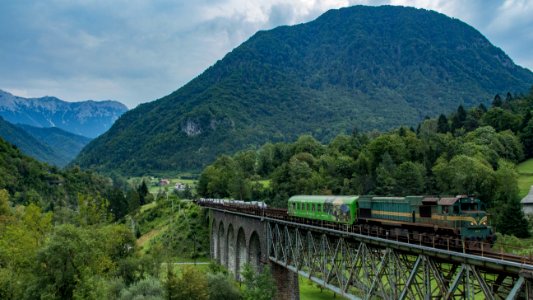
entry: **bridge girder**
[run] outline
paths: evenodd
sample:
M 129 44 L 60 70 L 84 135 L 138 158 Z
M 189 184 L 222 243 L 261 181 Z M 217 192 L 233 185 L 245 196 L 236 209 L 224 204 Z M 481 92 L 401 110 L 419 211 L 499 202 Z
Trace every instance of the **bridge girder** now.
M 306 277 L 318 284 L 350 299 L 500 299 L 532 298 L 530 276 L 518 272 L 514 269 L 499 270 L 475 263 L 471 260 L 455 260 L 445 259 L 438 255 L 422 251 L 409 251 L 389 246 L 385 243 L 373 242 L 359 238 L 355 235 L 332 234 L 322 230 L 314 230 L 309 226 L 301 226 L 273 220 L 266 220 L 268 256 L 271 261 Z

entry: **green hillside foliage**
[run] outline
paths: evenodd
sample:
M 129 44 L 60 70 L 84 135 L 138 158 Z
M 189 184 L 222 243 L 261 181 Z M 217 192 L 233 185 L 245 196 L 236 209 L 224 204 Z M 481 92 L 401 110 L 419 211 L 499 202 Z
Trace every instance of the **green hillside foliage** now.
M 154 204 L 131 215 L 132 222 L 134 223 L 139 236 L 144 236 L 150 239 L 142 242 L 143 249 L 148 253 L 162 249 L 168 249 L 165 255 L 187 260 L 200 258 L 204 259 L 209 256 L 209 243 L 208 226 L 206 212 L 196 205 L 189 201 L 178 199 L 175 194 L 171 194 L 168 198 L 164 196 L 157 199 Z
M 43 162 L 46 162 L 52 165 L 63 166 L 69 163 L 64 158 L 49 145 L 42 142 L 24 130 L 6 121 L 0 117 L 0 137 L 10 143 L 15 145 L 25 154 Z
M 56 127 L 45 128 L 41 128 L 20 124 L 16 126 L 21 128 L 42 143 L 50 147 L 62 160 L 55 163 L 54 162 L 46 161 L 45 162 L 56 165 L 60 167 L 64 167 L 77 156 L 84 146 L 88 144 L 91 140 L 90 138 L 70 133 Z
M 294 26 L 283 26 L 267 31 L 260 31 L 193 80 L 173 93 L 154 102 L 143 104 L 123 115 L 110 130 L 90 143 L 74 161 L 82 167 L 133 175 L 173 171 L 199 170 L 222 154 L 232 154 L 240 150 L 265 144 L 291 141 L 303 134 L 310 134 L 321 142 L 327 142 L 340 133 L 349 133 L 355 128 L 365 131 L 391 129 L 401 125 L 414 126 L 425 117 L 451 112 L 461 104 L 467 109 L 488 101 L 495 93 L 526 92 L 533 82 L 533 73 L 514 64 L 508 56 L 473 28 L 462 22 L 432 11 L 403 7 L 372 7 L 356 6 L 327 12 L 314 21 Z M 486 118 L 505 118 L 498 110 Z
M 454 195 L 463 194 L 476 195 L 488 206 L 497 229 L 503 233 L 519 236 L 528 236 L 527 224 L 520 209 L 518 190 L 518 174 L 515 164 L 533 156 L 530 136 L 533 136 L 533 119 L 530 114 L 533 109 L 533 90 L 529 95 L 515 98 L 511 96 L 500 107 L 497 101 L 488 110 L 484 105 L 466 110 L 461 106 L 452 114 L 433 119 L 427 119 L 420 123 L 416 130 L 403 127 L 381 134 L 363 134 L 355 131 L 350 135 L 339 134 L 328 144 L 323 144 L 308 134 L 291 143 L 268 143 L 257 150 L 242 151 L 232 156 L 223 155 L 203 170 L 196 189 L 200 195 L 206 197 L 224 197 L 249 200 L 263 200 L 274 206 L 286 207 L 287 200 L 291 195 L 304 194 L 342 195 L 353 194 L 398 195 Z M 263 185 L 261 180 L 270 180 L 270 186 Z
M 184 269 L 177 279 L 177 287 L 170 281 L 175 277 L 162 275 L 162 261 L 170 261 L 178 257 L 205 258 L 209 250 L 208 228 L 204 211 L 190 201 L 181 202 L 171 197 L 176 203 L 176 214 L 172 214 L 171 201 L 155 202 L 144 181 L 124 191 L 117 187 L 112 187 L 109 180 L 96 174 L 75 169 L 61 171 L 21 154 L 15 147 L 0 139 L 0 299 L 139 299 L 145 296 L 153 296 L 149 299 L 175 298 L 179 293 L 196 289 L 202 281 L 224 289 L 209 291 L 217 299 L 233 299 L 240 294 L 227 275 L 217 272 L 206 274 Z M 174 218 L 171 225 L 151 242 L 148 250 L 137 247 L 136 236 L 141 228 L 145 229 L 155 224 L 163 224 Z M 140 206 L 152 208 L 142 210 Z M 208 294 L 205 288 L 201 293 Z
M 76 206 L 78 200 L 78 194 L 104 194 L 107 189 L 111 186 L 110 180 L 91 172 L 83 171 L 78 168 L 74 168 L 66 170 L 60 170 L 57 168 L 37 161 L 23 154 L 14 146 L 0 139 L 0 189 L 6 189 L 15 204 L 28 204 L 33 203 L 38 205 L 43 208 L 52 209 L 56 206 Z

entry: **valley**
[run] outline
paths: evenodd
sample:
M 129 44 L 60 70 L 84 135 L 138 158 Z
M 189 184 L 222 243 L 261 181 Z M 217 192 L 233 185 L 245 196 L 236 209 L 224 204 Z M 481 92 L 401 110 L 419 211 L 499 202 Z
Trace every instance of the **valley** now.
M 486 31 L 496 26 L 519 44 L 529 44 L 506 31 L 503 19 L 489 20 L 486 27 L 427 6 L 358 5 L 347 7 L 289 2 L 259 5 L 251 2 L 239 9 L 227 9 L 228 3 L 133 3 L 114 11 L 110 2 L 101 13 L 97 3 L 45 3 L 38 6 L 31 3 L 0 4 L 0 19 L 13 33 L 0 29 L 6 42 L 0 45 L 0 60 L 10 72 L 0 71 L 0 125 L 0 299 L 175 299 L 224 300 L 395 298 L 526 298 L 533 281 L 533 218 L 520 202 L 533 187 L 533 71 L 517 63 Z M 63 100 L 42 91 L 55 91 L 65 99 L 122 99 L 71 101 Z M 505 16 L 506 5 L 485 7 Z M 456 11 L 481 13 L 462 3 Z M 192 70 L 201 70 L 185 81 L 177 78 Z M 221 49 L 188 45 L 192 38 L 199 45 L 216 45 Z M 175 7 L 193 14 L 179 17 Z M 151 89 L 159 92 L 140 100 Z M 4 56 L 18 64 L 13 69 Z

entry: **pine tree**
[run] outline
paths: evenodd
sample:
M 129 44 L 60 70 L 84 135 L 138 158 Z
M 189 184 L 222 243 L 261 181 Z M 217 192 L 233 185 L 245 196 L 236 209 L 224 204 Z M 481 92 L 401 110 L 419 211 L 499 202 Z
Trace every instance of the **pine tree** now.
M 437 130 L 438 133 L 444 133 L 449 132 L 449 126 L 447 117 L 443 114 L 441 114 L 438 119 Z
M 520 238 L 525 238 L 530 237 L 529 228 L 529 224 L 525 217 L 523 212 L 521 209 L 521 203 L 517 200 L 511 200 L 503 205 L 501 208 L 501 212 L 498 219 L 498 223 L 497 230 L 503 234 L 509 235 L 513 235 Z
M 495 107 L 501 107 L 503 103 L 501 98 L 499 94 L 497 94 L 494 98 L 493 103 L 492 101 L 492 106 Z

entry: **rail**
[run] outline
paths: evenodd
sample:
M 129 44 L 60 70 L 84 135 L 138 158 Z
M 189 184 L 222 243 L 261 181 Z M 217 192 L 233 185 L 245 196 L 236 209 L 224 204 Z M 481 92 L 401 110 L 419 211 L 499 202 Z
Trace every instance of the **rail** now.
M 494 262 L 499 261 L 516 263 L 513 267 L 523 268 L 527 265 L 527 269 L 533 271 L 533 250 L 528 250 L 527 255 L 516 254 L 516 252 L 523 253 L 524 249 L 509 245 L 499 244 L 496 247 L 487 242 L 475 241 L 466 241 L 458 238 L 444 237 L 439 237 L 429 234 L 423 234 L 403 236 L 390 234 L 392 230 L 374 227 L 367 227 L 360 225 L 348 225 L 289 216 L 286 214 L 286 210 L 274 208 L 261 208 L 245 207 L 225 204 L 209 203 L 198 203 L 199 205 L 216 209 L 230 212 L 271 221 L 287 223 L 296 226 L 306 227 L 315 231 L 327 231 L 339 235 L 352 235 L 359 238 L 378 238 L 378 242 L 390 241 L 402 246 L 417 246 L 424 250 L 432 249 L 444 251 L 457 254 L 467 254 L 490 259 Z

